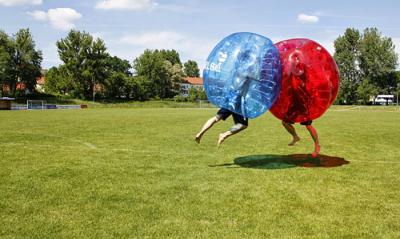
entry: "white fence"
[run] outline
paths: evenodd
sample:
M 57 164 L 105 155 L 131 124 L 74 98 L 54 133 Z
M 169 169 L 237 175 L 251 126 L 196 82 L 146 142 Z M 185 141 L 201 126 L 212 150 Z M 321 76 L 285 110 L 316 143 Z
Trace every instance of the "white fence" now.
M 29 107 L 30 110 L 45 109 L 78 109 L 82 108 L 81 105 L 57 105 L 47 104 L 43 107 Z M 11 106 L 11 110 L 28 110 L 28 105 L 16 104 L 12 104 Z

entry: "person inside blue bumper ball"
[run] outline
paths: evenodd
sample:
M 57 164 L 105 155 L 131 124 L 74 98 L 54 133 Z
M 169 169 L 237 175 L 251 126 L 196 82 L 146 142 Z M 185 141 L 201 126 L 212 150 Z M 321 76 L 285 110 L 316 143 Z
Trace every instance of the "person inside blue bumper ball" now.
M 225 139 L 231 136 L 240 132 L 248 127 L 248 119 L 240 115 L 229 110 L 224 108 L 220 108 L 216 115 L 208 120 L 209 121 L 206 121 L 202 128 L 197 135 L 196 134 L 195 141 L 200 144 L 201 139 L 205 132 L 213 126 L 213 125 L 221 120 L 225 121 L 228 117 L 232 115 L 234 121 L 234 125 L 227 131 L 223 133 L 220 134 L 219 137 L 217 145 L 218 147 L 223 143 Z

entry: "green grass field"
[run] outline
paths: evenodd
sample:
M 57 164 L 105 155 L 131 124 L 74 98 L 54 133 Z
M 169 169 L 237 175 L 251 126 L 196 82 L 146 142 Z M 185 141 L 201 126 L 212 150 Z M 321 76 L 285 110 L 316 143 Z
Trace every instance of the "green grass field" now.
M 205 135 L 201 144 L 197 145 L 193 139 L 205 120 L 214 115 L 217 109 L 128 108 L 105 108 L 80 110 L 0 111 L 0 238 L 7 238 L 273 238 L 400 238 L 400 112 L 393 108 L 370 108 L 334 107 L 314 123 L 320 136 L 322 158 L 312 160 L 305 154 L 313 151 L 312 141 L 304 127 L 295 126 L 302 139 L 296 147 L 287 147 L 290 138 L 278 121 L 268 113 L 250 122 L 248 129 L 230 138 L 218 150 L 216 146 L 218 134 L 233 125 L 231 119 L 218 124 Z

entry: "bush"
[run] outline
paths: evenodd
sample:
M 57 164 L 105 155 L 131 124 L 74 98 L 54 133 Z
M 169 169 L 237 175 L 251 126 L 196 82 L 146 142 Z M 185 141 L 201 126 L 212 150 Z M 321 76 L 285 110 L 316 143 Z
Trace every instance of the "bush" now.
M 175 102 L 187 102 L 188 100 L 188 98 L 181 95 L 175 95 L 177 96 L 173 96 L 175 97 L 173 98 Z

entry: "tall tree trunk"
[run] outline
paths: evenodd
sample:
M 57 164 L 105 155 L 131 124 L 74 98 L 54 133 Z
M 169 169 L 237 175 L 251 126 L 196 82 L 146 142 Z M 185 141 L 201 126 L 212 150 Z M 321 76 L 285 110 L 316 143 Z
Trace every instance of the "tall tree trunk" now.
M 16 96 L 16 82 L 12 82 L 10 86 L 11 94 L 13 98 Z

